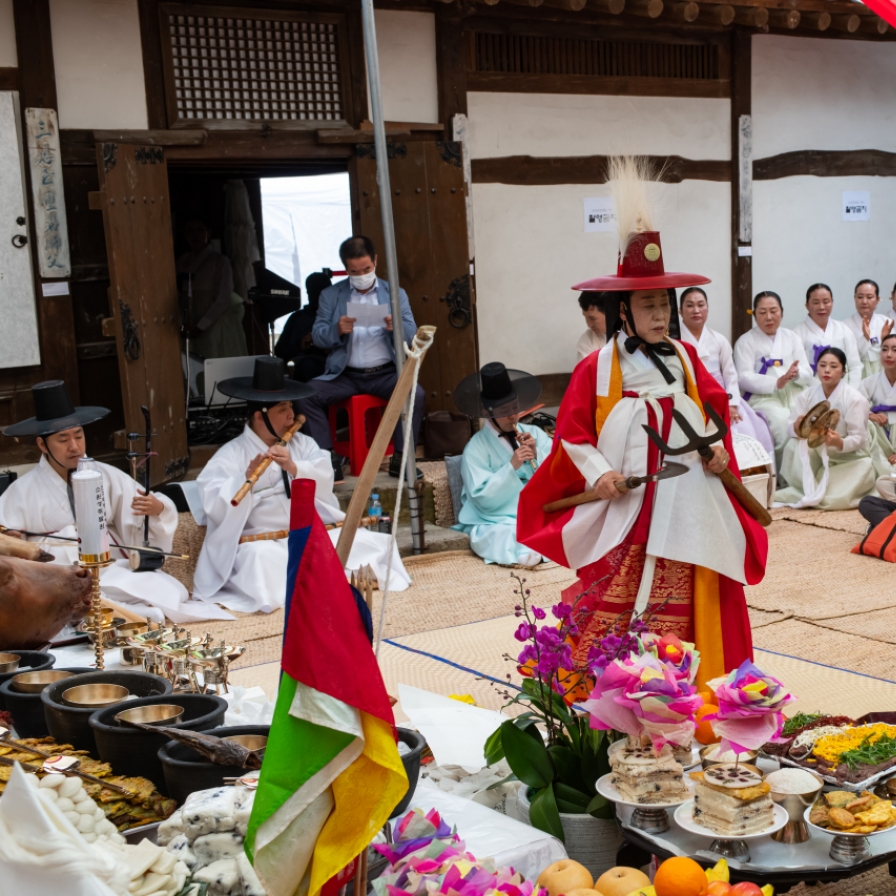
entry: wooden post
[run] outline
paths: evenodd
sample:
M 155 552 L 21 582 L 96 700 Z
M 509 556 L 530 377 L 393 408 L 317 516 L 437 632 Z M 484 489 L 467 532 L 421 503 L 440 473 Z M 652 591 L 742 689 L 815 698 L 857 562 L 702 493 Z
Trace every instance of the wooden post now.
M 446 126 L 446 134 L 450 135 L 454 115 L 467 113 L 467 106 L 465 38 L 463 24 L 463 20 L 445 5 L 438 4 L 435 11 L 436 36 L 437 87 L 438 95 L 439 121 Z
M 737 6 L 735 9 L 735 18 L 734 20 L 737 24 L 753 28 L 765 28 L 769 20 L 769 12 L 767 8 L 763 7 L 747 7 Z
M 751 328 L 752 279 L 752 148 L 751 93 L 751 32 L 736 26 L 732 33 L 731 61 L 731 189 L 732 228 L 731 233 L 732 255 L 732 342 Z
M 777 28 L 792 30 L 796 29 L 799 25 L 801 20 L 801 15 L 800 11 L 795 9 L 785 10 L 776 10 L 770 10 L 769 17 L 769 24 Z M 858 16 L 854 17 L 858 20 Z
M 820 32 L 826 31 L 830 26 L 832 18 L 828 12 L 824 11 L 819 13 L 804 13 L 802 20 L 803 25 L 810 28 L 814 27 Z

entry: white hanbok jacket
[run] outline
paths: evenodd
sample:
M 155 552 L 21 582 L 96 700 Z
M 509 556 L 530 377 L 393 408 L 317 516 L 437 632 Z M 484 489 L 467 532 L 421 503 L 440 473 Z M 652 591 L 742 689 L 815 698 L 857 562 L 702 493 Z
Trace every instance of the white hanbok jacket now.
M 188 601 L 187 589 L 175 578 L 161 570 L 137 573 L 130 569 L 125 552 L 113 547 L 112 554 L 117 563 L 101 571 L 102 590 L 111 600 L 126 604 L 134 611 L 162 621 L 162 614 L 176 623 L 233 617 L 218 608 Z M 76 538 L 77 530 L 65 480 L 55 472 L 46 457 L 42 457 L 38 465 L 11 485 L 0 498 L 0 524 L 12 528 Z M 143 540 L 143 515 L 134 514 L 130 506 L 140 487 L 131 477 L 114 467 L 99 462 L 98 467 L 103 477 L 107 514 L 107 523 L 111 544 L 139 546 Z M 150 545 L 170 552 L 178 521 L 178 514 L 172 501 L 163 495 L 155 494 L 165 507 L 160 516 L 150 518 Z M 69 565 L 78 559 L 77 544 L 66 546 L 45 546 L 59 564 Z
M 709 373 L 728 392 L 730 405 L 740 407 L 741 398 L 736 367 L 734 365 L 732 348 L 728 340 L 720 333 L 705 326 L 698 340 L 686 326 L 681 326 L 682 341 L 688 342 L 696 347 L 700 358 Z
M 824 331 L 808 317 L 795 327 L 794 331 L 802 341 L 807 359 L 813 370 L 817 367 L 817 358 L 824 347 L 837 347 L 845 353 L 848 367 L 846 380 L 853 388 L 857 388 L 864 376 L 861 356 L 852 330 L 842 321 L 829 319 Z
M 594 333 L 589 327 L 581 336 L 578 341 L 576 347 L 577 354 L 576 363 L 578 363 L 594 351 L 600 350 L 607 343 L 607 336 Z
M 270 540 L 239 544 L 241 536 L 289 529 L 290 500 L 280 467 L 273 462 L 260 477 L 252 490 L 236 508 L 230 501 L 245 481 L 248 465 L 257 455 L 266 453 L 268 447 L 248 425 L 240 436 L 223 446 L 210 460 L 197 480 L 203 508 L 207 518 L 207 533 L 194 577 L 194 595 L 202 600 L 213 601 L 240 612 L 271 611 L 285 605 L 288 539 Z M 315 480 L 315 508 L 325 524 L 340 522 L 345 518 L 333 493 L 334 475 L 330 455 L 307 436 L 297 433 L 288 443 L 289 454 L 297 469 L 297 478 Z M 364 565 L 371 565 L 382 589 L 388 567 L 389 536 L 358 529 L 347 568 L 352 570 Z M 389 590 L 405 590 L 410 581 L 396 550 L 392 555 Z M 334 544 L 338 540 L 339 529 L 330 532 Z
M 889 318 L 879 313 L 873 313 L 869 323 L 869 333 L 870 339 L 865 337 L 862 324 L 864 320 L 857 311 L 843 322 L 854 336 L 863 365 L 864 374 L 867 378 L 881 369 L 880 358 L 883 326 L 888 322 Z
M 801 387 L 806 387 L 816 381 L 807 359 L 802 339 L 792 330 L 780 327 L 772 338 L 756 326 L 736 340 L 734 351 L 734 361 L 741 391 L 753 395 L 772 395 L 776 390 L 777 380 L 795 360 L 799 362 L 799 376 L 794 382 Z M 766 365 L 765 361 L 780 361 L 779 365 Z

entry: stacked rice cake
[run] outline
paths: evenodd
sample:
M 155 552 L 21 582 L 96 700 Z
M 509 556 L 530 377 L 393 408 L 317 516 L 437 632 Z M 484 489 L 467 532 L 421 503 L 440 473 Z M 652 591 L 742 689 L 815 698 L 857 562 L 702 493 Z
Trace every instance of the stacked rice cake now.
M 689 793 L 684 778 L 683 768 L 674 758 L 670 748 L 667 744 L 658 755 L 652 747 L 616 750 L 609 757 L 613 776 L 611 782 L 625 801 L 644 805 L 672 803 L 688 799 Z
M 773 803 L 769 795 L 771 789 L 754 766 L 742 764 L 719 764 L 710 767 L 704 771 L 692 772 L 690 776 L 696 783 L 693 816 L 695 822 L 718 834 L 733 837 L 762 832 L 771 827 L 774 821 Z

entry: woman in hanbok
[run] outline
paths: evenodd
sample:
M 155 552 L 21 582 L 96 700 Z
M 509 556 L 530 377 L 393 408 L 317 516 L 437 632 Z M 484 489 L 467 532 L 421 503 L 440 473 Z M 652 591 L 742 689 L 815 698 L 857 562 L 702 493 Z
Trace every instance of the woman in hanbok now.
M 532 567 L 544 561 L 542 555 L 516 542 L 518 497 L 538 466 L 551 452 L 551 440 L 540 427 L 519 424 L 520 415 L 536 403 L 541 393 L 540 380 L 526 373 L 507 369 L 501 362 L 493 362 L 462 381 L 455 390 L 455 401 L 459 409 L 470 416 L 483 418 L 483 426 L 464 448 L 461 472 L 463 481 L 462 508 L 454 528 L 470 536 L 471 549 L 488 563 Z
M 877 464 L 882 467 L 879 458 L 885 459 L 887 464 L 896 466 L 896 333 L 884 335 L 880 349 L 881 370 L 863 380 L 858 390 L 868 401 L 870 405 L 869 419 L 871 426 L 872 450 Z
M 824 510 L 843 510 L 856 508 L 862 498 L 872 492 L 878 475 L 870 453 L 868 423 L 869 405 L 866 397 L 846 383 L 847 363 L 845 354 L 839 348 L 829 348 L 822 352 L 818 361 L 818 383 L 805 391 L 797 398 L 788 423 L 789 440 L 784 452 L 781 474 L 787 485 L 776 492 L 775 502 L 797 508 L 813 507 Z M 835 428 L 828 428 L 821 446 L 810 448 L 807 440 L 798 437 L 797 431 L 803 418 L 810 409 L 826 399 L 841 415 Z
M 857 344 L 863 367 L 863 377 L 869 377 L 881 370 L 881 347 L 883 339 L 891 332 L 894 321 L 876 311 L 880 300 L 878 283 L 866 278 L 857 284 L 854 291 L 854 297 L 856 312 L 843 322 L 852 332 Z
M 852 330 L 844 323 L 831 318 L 833 307 L 833 298 L 831 288 L 822 282 L 809 286 L 806 295 L 807 318 L 795 327 L 794 331 L 802 340 L 807 358 L 814 374 L 821 354 L 829 347 L 836 347 L 844 353 L 848 367 L 847 380 L 850 385 L 857 389 L 863 377 L 861 358 Z
M 737 371 L 734 364 L 732 346 L 722 334 L 706 326 L 708 315 L 708 302 L 706 294 L 701 287 L 690 287 L 681 294 L 680 307 L 682 341 L 694 345 L 701 360 L 709 373 L 728 392 L 731 430 L 757 439 L 770 456 L 774 457 L 774 444 L 767 421 L 746 402 L 741 400 Z
M 734 348 L 734 361 L 744 399 L 753 409 L 762 414 L 769 426 L 774 444 L 776 469 L 780 469 L 784 446 L 787 440 L 787 425 L 791 410 L 800 392 L 814 382 L 813 372 L 807 360 L 802 341 L 795 332 L 781 326 L 783 311 L 780 295 L 771 291 L 762 291 L 753 300 L 753 316 L 757 325 L 738 339 Z
M 665 271 L 659 233 L 652 228 L 645 187 L 635 159 L 611 160 L 611 185 L 616 203 L 621 250 L 617 273 L 572 287 L 610 291 L 614 302 L 607 309 L 608 344 L 577 365 L 560 408 L 551 456 L 541 464 L 519 499 L 518 539 L 533 550 L 577 572 L 580 581 L 563 593 L 563 600 L 575 607 L 572 659 L 578 668 L 586 666 L 589 652 L 614 623 L 651 609 L 651 630 L 695 642 L 702 656 L 697 680 L 702 684 L 753 656 L 743 586 L 763 579 L 767 550 L 767 534 L 725 488 L 718 474 L 728 467 L 737 476 L 730 433 L 713 444 L 705 461 L 695 451 L 674 457 L 687 468 L 683 474 L 626 490 L 625 478 L 655 474 L 664 460 L 643 429 L 648 426 L 673 446 L 686 441 L 672 410 L 683 416 L 698 434 L 713 433 L 716 427 L 705 418 L 707 404 L 727 421 L 729 397 L 704 368 L 693 346 L 679 341 L 678 310 L 669 290 L 710 282 L 701 275 Z M 545 509 L 559 499 L 591 499 L 564 510 Z

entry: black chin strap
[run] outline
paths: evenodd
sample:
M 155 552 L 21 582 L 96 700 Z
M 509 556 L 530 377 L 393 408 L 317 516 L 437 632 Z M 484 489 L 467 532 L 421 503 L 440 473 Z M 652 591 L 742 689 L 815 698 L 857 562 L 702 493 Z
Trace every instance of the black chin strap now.
M 675 377 L 662 360 L 660 356 L 673 356 L 677 353 L 671 344 L 664 342 L 654 344 L 648 343 L 638 335 L 626 337 L 624 345 L 629 354 L 633 354 L 642 345 L 647 355 L 654 363 L 668 384 L 675 384 Z
M 269 419 L 267 412 L 267 408 L 261 408 L 261 415 L 266 428 L 276 441 L 280 441 L 281 437 L 274 429 Z M 287 498 L 291 498 L 291 490 L 289 476 L 285 470 L 281 467 L 281 474 Z

